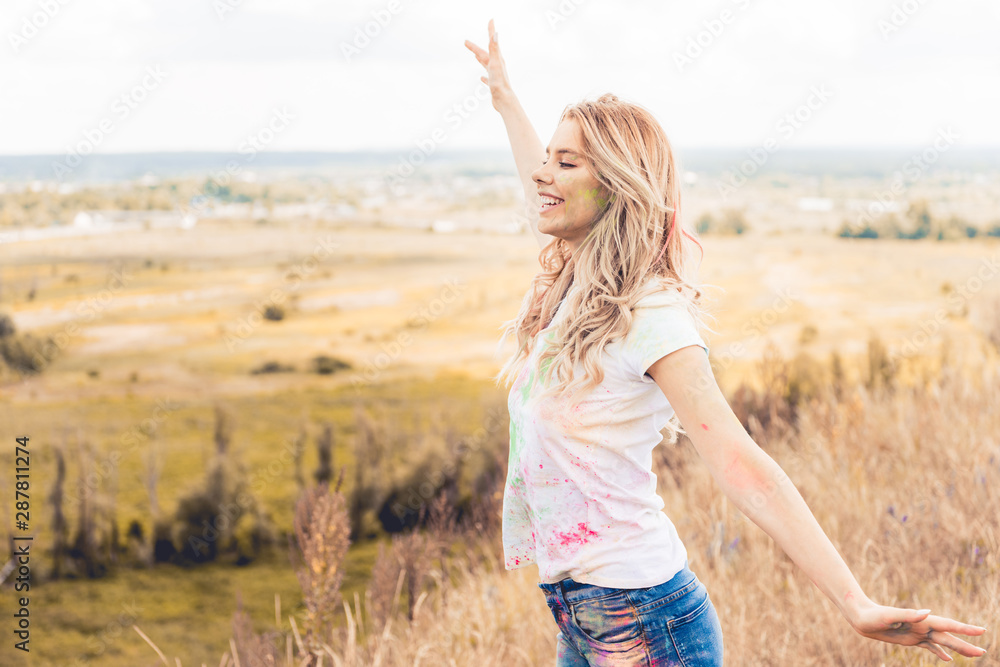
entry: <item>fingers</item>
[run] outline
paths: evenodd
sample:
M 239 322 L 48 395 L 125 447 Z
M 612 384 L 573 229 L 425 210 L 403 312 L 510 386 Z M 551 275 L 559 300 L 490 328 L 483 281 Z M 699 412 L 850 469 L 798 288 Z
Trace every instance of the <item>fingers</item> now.
M 953 632 L 971 636 L 978 636 L 985 632 L 986 628 L 963 623 L 949 618 L 934 616 L 927 616 L 926 621 L 930 628 L 927 634 L 928 639 L 936 642 L 966 657 L 979 657 L 985 654 L 985 650 L 956 637 L 949 633 Z
M 917 645 L 926 649 L 944 661 L 952 661 L 953 659 L 938 645 L 932 642 L 924 641 Z
M 926 641 L 917 645 L 925 648 L 944 661 L 953 661 L 953 658 L 948 654 L 938 645 L 932 642 Z
M 884 615 L 881 620 L 888 625 L 891 630 L 898 630 L 904 626 L 909 625 L 927 620 L 929 622 L 929 614 L 930 610 L 919 610 L 896 608 L 890 608 L 887 614 Z
M 980 648 L 953 636 L 947 633 L 932 630 L 927 633 L 928 641 L 932 641 L 939 645 L 950 649 L 966 657 L 980 657 L 986 653 L 985 649 Z
M 977 636 L 982 634 L 986 631 L 986 627 L 977 626 L 960 622 L 950 618 L 935 616 L 929 616 L 926 620 L 934 630 L 946 632 L 956 632 L 967 635 Z
M 464 43 L 466 47 L 474 54 L 479 62 L 484 65 L 488 62 L 489 54 L 481 48 L 467 39 Z

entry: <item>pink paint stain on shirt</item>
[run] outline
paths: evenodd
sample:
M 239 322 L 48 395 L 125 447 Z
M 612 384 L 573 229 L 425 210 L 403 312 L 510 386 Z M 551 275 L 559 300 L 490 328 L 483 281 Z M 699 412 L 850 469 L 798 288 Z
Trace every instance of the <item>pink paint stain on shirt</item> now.
M 701 426 L 705 431 L 709 430 L 709 428 L 706 424 L 702 423 Z
M 556 532 L 555 536 L 558 540 L 560 545 L 564 546 L 577 545 L 582 545 L 588 543 L 591 537 L 596 537 L 597 533 L 589 529 L 586 523 L 580 521 L 575 530 L 567 532 Z

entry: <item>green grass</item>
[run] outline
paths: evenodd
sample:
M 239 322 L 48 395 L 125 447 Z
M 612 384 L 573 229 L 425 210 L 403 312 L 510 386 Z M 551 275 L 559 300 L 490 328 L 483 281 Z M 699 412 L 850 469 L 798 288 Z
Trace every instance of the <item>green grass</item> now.
M 178 656 L 184 665 L 217 665 L 222 654 L 228 650 L 237 591 L 257 633 L 274 628 L 275 594 L 280 595 L 283 630 L 290 630 L 286 615 L 301 613 L 302 598 L 298 581 L 284 552 L 242 567 L 213 563 L 191 568 L 163 565 L 147 570 L 120 569 L 100 580 L 66 580 L 32 587 L 30 593 L 31 627 L 30 656 L 22 656 L 6 639 L 0 653 L 2 665 L 60 666 L 78 664 L 131 667 L 159 662 L 155 652 L 132 628 L 133 622 L 150 637 L 171 661 Z M 362 596 L 377 553 L 377 540 L 352 545 L 347 556 L 342 593 L 350 601 L 357 590 Z M 13 592 L 5 591 L 4 609 L 14 608 Z
M 161 451 L 163 465 L 157 488 L 161 514 L 172 514 L 179 499 L 190 489 L 201 485 L 215 446 L 213 442 L 214 417 L 212 401 L 166 401 L 181 405 L 160 422 L 153 439 L 140 434 L 133 444 L 121 438 L 155 416 L 157 401 L 136 397 L 125 399 L 81 399 L 69 404 L 48 403 L 36 407 L 29 403 L 16 406 L 18 427 L 30 437 L 33 532 L 38 544 L 51 544 L 51 510 L 44 498 L 49 494 L 55 478 L 54 444 L 63 439 L 66 426 L 66 480 L 63 491 L 69 496 L 78 496 L 76 429 L 94 446 L 101 489 L 106 489 L 117 475 L 116 511 L 119 530 L 123 536 L 131 520 L 138 519 L 147 531 L 151 528 L 149 501 L 143 478 L 145 449 L 156 447 Z M 426 432 L 439 410 L 443 410 L 457 434 L 472 434 L 485 420 L 482 397 L 499 392 L 491 382 L 444 375 L 432 380 L 413 380 L 369 387 L 358 399 L 350 386 L 324 391 L 285 392 L 273 395 L 232 397 L 224 401 L 235 413 L 235 427 L 230 448 L 235 458 L 243 464 L 248 478 L 256 481 L 257 496 L 272 516 L 278 530 L 291 531 L 296 487 L 292 462 L 281 455 L 284 443 L 290 443 L 298 433 L 303 413 L 311 422 L 302 465 L 307 483 L 312 483 L 317 460 L 315 441 L 325 421 L 334 424 L 334 473 L 345 467 L 343 491 L 350 489 L 355 461 L 350 447 L 356 431 L 354 421 L 355 401 L 359 401 L 375 419 L 387 422 L 390 433 L 399 435 L 404 444 L 414 435 Z M 386 464 L 390 467 L 408 460 L 408 451 L 391 451 Z M 76 505 L 68 499 L 66 509 L 71 530 L 75 525 Z M 118 466 L 107 466 L 118 458 Z
M 30 656 L 21 655 L 8 639 L 0 651 L 0 665 L 52 665 L 89 664 L 113 667 L 161 664 L 155 653 L 131 627 L 133 620 L 171 660 L 179 656 L 185 665 L 216 664 L 227 649 L 238 590 L 258 632 L 274 627 L 274 595 L 280 594 L 282 616 L 298 612 L 302 599 L 298 581 L 289 563 L 286 534 L 292 534 L 294 502 L 297 494 L 293 465 L 279 460 L 282 444 L 297 434 L 303 410 L 312 424 L 303 461 L 303 472 L 309 484 L 317 461 L 315 439 L 324 421 L 335 424 L 334 469 L 345 466 L 344 491 L 349 489 L 353 474 L 354 401 L 370 409 L 378 404 L 373 416 L 390 419 L 389 433 L 418 433 L 430 427 L 441 409 L 458 434 L 470 434 L 483 423 L 483 398 L 498 392 L 491 382 L 444 375 L 434 378 L 367 387 L 359 399 L 352 388 L 227 398 L 236 418 L 231 448 L 250 476 L 264 481 L 257 495 L 283 535 L 274 554 L 242 567 L 220 562 L 186 568 L 162 564 L 147 570 L 121 567 L 102 579 L 33 582 L 30 593 L 31 631 Z M 147 534 L 151 527 L 147 494 L 142 482 L 143 449 L 150 446 L 150 439 L 131 447 L 121 442 L 122 435 L 154 415 L 155 401 L 136 397 L 125 399 L 82 399 L 69 404 L 17 405 L 18 427 L 31 437 L 32 527 L 36 548 L 31 565 L 35 574 L 47 574 L 51 566 L 51 510 L 46 501 L 55 477 L 54 441 L 62 437 L 62 426 L 69 426 L 65 492 L 77 492 L 75 427 L 95 446 L 97 463 L 111 461 L 113 451 L 122 454 L 117 471 L 117 519 L 122 540 L 131 519 L 140 519 Z M 201 484 L 213 445 L 214 414 L 211 401 L 190 401 L 172 411 L 159 425 L 156 442 L 163 454 L 163 469 L 157 489 L 162 514 L 172 514 L 180 497 L 191 487 Z M 356 591 L 363 595 L 377 552 L 377 540 L 350 546 L 342 591 L 350 601 Z M 406 461 L 407 452 L 391 451 L 387 466 Z M 15 608 L 15 592 L 4 589 L 4 609 Z M 76 506 L 66 503 L 71 535 L 75 528 Z

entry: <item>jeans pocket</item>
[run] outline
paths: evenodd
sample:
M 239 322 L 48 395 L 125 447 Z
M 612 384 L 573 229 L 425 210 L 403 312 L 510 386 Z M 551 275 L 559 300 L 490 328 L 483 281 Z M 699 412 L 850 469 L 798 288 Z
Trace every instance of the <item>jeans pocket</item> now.
M 623 591 L 612 595 L 598 598 L 581 600 L 570 604 L 570 618 L 575 627 L 591 645 L 601 650 L 614 652 L 631 650 L 643 643 L 644 639 L 641 625 L 636 610 Z
M 676 652 L 684 665 L 694 667 L 721 667 L 723 654 L 722 631 L 718 615 L 705 587 L 699 583 L 698 587 L 690 594 L 684 596 L 684 609 L 678 609 L 679 615 L 668 622 L 667 627 Z

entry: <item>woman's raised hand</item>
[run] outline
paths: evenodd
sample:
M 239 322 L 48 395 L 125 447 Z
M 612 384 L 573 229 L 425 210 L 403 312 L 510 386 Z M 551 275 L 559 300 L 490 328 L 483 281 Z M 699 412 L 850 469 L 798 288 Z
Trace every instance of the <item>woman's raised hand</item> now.
M 494 22 L 491 18 L 488 25 L 489 35 L 489 46 L 487 51 L 468 40 L 465 41 L 465 45 L 476 57 L 486 70 L 487 75 L 479 78 L 488 85 L 491 93 L 493 106 L 498 111 L 502 111 L 503 105 L 507 103 L 513 95 L 512 90 L 505 66 L 498 44 L 497 33 L 494 28 Z
M 944 661 L 952 661 L 951 657 L 945 652 L 944 648 L 950 649 L 965 657 L 981 657 L 986 651 L 952 635 L 952 632 L 977 637 L 985 632 L 985 628 L 967 624 L 944 617 L 930 615 L 928 610 L 913 610 L 877 605 L 873 605 L 861 611 L 853 624 L 856 631 L 863 636 L 887 642 L 910 646 L 918 646 L 926 649 Z

